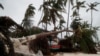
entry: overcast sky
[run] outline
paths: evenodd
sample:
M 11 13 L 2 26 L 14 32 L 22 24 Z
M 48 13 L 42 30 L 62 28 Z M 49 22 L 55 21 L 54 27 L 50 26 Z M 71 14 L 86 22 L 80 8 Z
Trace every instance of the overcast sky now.
M 4 10 L 0 9 L 0 16 L 9 16 L 10 17 L 19 24 L 21 23 L 24 17 L 25 12 L 29 4 L 33 4 L 34 7 L 36 7 L 35 13 L 36 11 L 36 13 L 33 19 L 34 21 L 34 25 L 38 25 L 37 24 L 41 16 L 41 14 L 39 10 L 38 12 L 39 7 L 42 3 L 44 1 L 40 0 L 0 0 L 0 4 L 1 2 L 4 7 Z M 93 22 L 93 26 L 100 26 L 100 5 L 99 5 L 96 7 L 99 11 L 97 12 L 93 12 L 93 18 L 94 18 Z M 88 20 L 90 24 L 90 14 L 91 16 L 90 12 L 86 13 L 86 9 L 81 9 L 80 14 L 81 16 L 84 20 Z M 99 2 L 100 2 L 100 0 L 84 0 L 88 3 L 85 4 L 92 2 L 91 3 L 96 1 Z M 68 14 L 64 14 L 64 18 L 68 17 L 66 15 Z M 100 32 L 97 33 L 100 35 Z M 79 0 L 81 1 L 83 0 Z

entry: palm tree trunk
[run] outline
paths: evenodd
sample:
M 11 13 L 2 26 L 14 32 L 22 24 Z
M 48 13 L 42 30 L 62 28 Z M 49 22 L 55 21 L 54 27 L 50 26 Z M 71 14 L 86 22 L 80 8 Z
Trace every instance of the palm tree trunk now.
M 91 9 L 91 25 L 90 29 L 92 29 L 93 17 L 93 11 Z
M 56 31 L 56 23 L 54 23 L 54 31 Z
M 78 17 L 79 19 L 80 14 L 79 13 L 79 9 L 77 9 Z
M 61 40 L 62 38 L 62 31 L 61 33 Z
M 79 8 L 77 8 L 78 18 L 79 16 Z M 76 0 L 76 5 L 78 2 L 78 0 Z
M 44 30 L 47 30 L 47 22 L 46 25 L 46 29 Z
M 68 15 L 67 24 L 67 28 L 68 30 L 69 20 L 70 8 L 70 0 L 69 1 L 69 2 L 68 6 L 69 4 L 68 9 Z
M 69 0 L 68 5 L 68 13 L 67 24 L 67 30 L 69 25 L 69 21 L 70 9 L 70 0 Z M 67 36 L 67 31 L 66 34 Z
M 61 33 L 61 40 L 62 38 L 62 31 Z M 61 28 L 60 30 L 62 30 Z
M 36 34 L 37 38 L 39 36 L 48 36 L 48 35 L 60 33 L 65 31 L 70 32 L 74 32 L 70 30 L 65 30 L 67 29 L 59 31 L 48 32 L 44 33 Z

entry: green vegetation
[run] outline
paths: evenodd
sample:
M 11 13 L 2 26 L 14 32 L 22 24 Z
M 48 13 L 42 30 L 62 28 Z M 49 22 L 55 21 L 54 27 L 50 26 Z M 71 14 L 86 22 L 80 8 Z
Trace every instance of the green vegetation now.
M 96 45 L 94 41 L 94 39 L 97 40 L 98 39 L 97 32 L 96 32 L 98 29 L 98 27 L 93 27 L 93 28 L 91 31 L 89 24 L 86 22 L 82 22 L 84 23 L 79 22 L 80 20 L 81 19 L 77 19 L 73 20 L 73 21 L 71 25 L 71 28 L 76 32 L 74 33 L 72 39 L 73 37 L 73 43 L 77 43 L 79 48 L 82 52 L 89 53 L 96 53 L 95 46 Z

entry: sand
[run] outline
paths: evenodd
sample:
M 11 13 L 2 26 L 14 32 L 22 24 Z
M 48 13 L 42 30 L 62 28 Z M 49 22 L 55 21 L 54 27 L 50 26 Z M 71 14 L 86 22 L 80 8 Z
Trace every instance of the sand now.
M 100 56 L 100 52 L 97 53 L 99 54 L 88 54 L 77 52 L 75 53 L 58 53 L 55 55 L 53 56 Z M 25 56 L 34 56 L 33 53 L 30 53 L 27 46 L 23 45 L 21 46 L 19 47 L 21 48 L 16 48 L 16 50 L 15 51 L 19 53 L 25 54 Z
M 90 54 L 78 53 L 64 53 L 55 55 L 56 56 L 100 56 L 100 54 Z

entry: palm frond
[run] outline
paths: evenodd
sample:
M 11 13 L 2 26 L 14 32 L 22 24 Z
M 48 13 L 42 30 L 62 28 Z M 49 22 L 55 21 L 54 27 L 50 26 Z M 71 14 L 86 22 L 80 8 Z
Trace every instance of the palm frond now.
M 100 4 L 100 3 L 96 2 L 88 4 L 86 4 L 90 7 L 88 9 L 94 10 L 97 11 L 99 10 L 95 9 L 96 6 Z
M 93 8 L 93 10 L 98 11 L 97 9 Z
M 63 0 L 57 0 L 57 4 L 64 6 L 63 5 Z
M 72 9 L 76 8 L 78 6 L 73 6 Z
M 60 11 L 60 9 L 61 11 L 63 7 L 58 4 L 54 4 L 53 6 L 55 9 Z
M 63 19 L 63 16 L 61 15 L 56 11 L 53 13 L 55 13 L 55 17 L 56 15 L 59 19 Z
M 74 0 L 70 0 L 72 6 L 74 4 L 73 1 Z
M 3 6 L 0 2 L 0 6 L 3 10 L 5 8 Z
M 100 4 L 100 3 L 96 2 L 92 3 L 96 6 Z
M 83 1 L 83 2 L 80 3 L 83 4 L 87 1 Z
M 85 11 L 87 12 L 91 9 L 89 8 Z
M 66 7 L 67 0 L 64 0 L 64 4 Z
M 35 12 L 34 13 L 35 7 L 32 6 L 32 4 L 30 4 L 27 9 L 25 15 L 26 18 L 28 18 L 32 16 L 34 16 Z
M 85 8 L 87 7 L 83 5 L 81 7 Z
M 39 10 L 41 10 L 43 6 L 44 5 L 40 5 Z
M 75 10 L 74 10 L 72 15 L 73 17 L 78 15 L 77 11 Z
M 32 6 L 32 4 L 29 4 L 28 8 L 26 10 L 24 18 L 21 24 L 25 29 L 27 29 L 31 28 L 32 24 L 33 24 L 31 19 L 30 18 L 34 16 L 35 12 L 34 13 L 35 7 Z
M 81 26 L 83 28 L 89 28 L 89 23 L 88 25 L 87 21 L 84 21 Z

